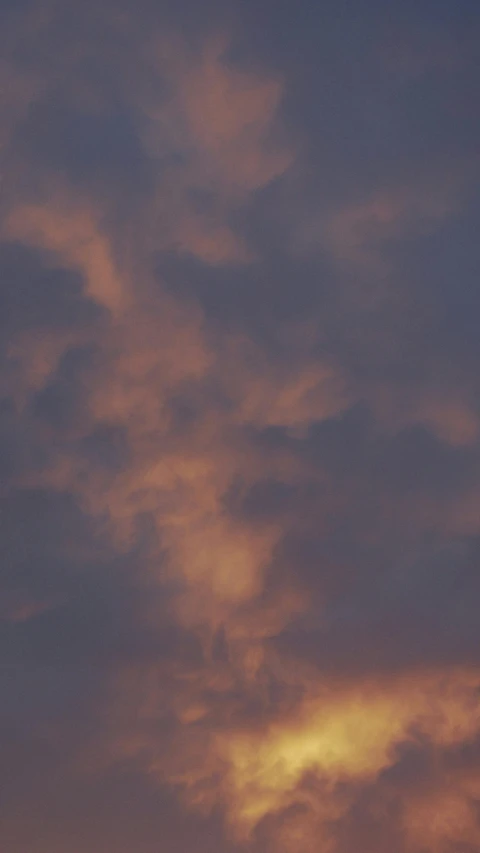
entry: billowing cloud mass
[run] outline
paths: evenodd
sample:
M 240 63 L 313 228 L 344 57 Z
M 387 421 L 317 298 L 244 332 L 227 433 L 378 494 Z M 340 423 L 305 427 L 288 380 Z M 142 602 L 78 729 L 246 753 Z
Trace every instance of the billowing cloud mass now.
M 475 853 L 480 849 L 480 464 L 479 126 L 477 106 L 480 10 L 471 2 L 381 4 L 249 2 L 27 2 L 0 5 L 0 467 L 1 797 L 0 849 L 14 853 Z

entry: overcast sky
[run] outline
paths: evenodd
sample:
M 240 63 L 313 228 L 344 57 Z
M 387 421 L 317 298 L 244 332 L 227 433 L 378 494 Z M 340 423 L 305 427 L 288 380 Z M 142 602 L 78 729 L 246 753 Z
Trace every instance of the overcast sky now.
M 0 849 L 6 853 L 479 853 L 480 843 L 480 8 L 478 0 L 36 0 L 0 0 Z

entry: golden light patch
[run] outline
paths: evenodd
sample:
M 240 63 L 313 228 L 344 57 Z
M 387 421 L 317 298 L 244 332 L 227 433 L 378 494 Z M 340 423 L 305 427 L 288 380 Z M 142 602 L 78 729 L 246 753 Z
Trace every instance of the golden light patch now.
M 381 771 L 396 762 L 398 746 L 422 736 L 439 746 L 461 743 L 477 735 L 480 729 L 479 673 L 454 672 L 449 675 L 431 673 L 384 683 L 368 683 L 352 688 L 327 682 L 324 687 L 310 683 L 309 690 L 318 691 L 318 697 L 306 701 L 294 716 L 283 719 L 257 731 L 231 731 L 213 736 L 212 748 L 225 768 L 224 782 L 220 783 L 219 794 L 224 798 L 232 823 L 241 834 L 249 832 L 264 817 L 304 800 L 301 785 L 305 776 L 310 773 L 324 780 L 334 804 L 336 799 L 335 786 L 341 782 L 374 780 Z

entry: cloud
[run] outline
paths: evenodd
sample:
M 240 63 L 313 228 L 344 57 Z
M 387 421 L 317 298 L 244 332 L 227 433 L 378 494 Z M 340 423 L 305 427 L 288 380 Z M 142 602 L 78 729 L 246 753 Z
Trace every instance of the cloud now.
M 14 779 L 8 824 L 0 839 L 11 853 L 65 850 L 106 850 L 211 849 L 346 853 L 350 850 L 442 853 L 478 847 L 479 660 L 478 655 L 478 392 L 473 349 L 457 350 L 458 320 L 440 318 L 463 295 L 465 273 L 437 288 L 434 245 L 455 245 L 453 269 L 464 252 L 464 221 L 474 219 L 476 160 L 459 132 L 452 157 L 442 135 L 443 105 L 429 120 L 425 138 L 442 137 L 428 170 L 413 141 L 397 164 L 383 127 L 393 120 L 403 129 L 417 113 L 406 78 L 396 76 L 392 106 L 390 63 L 374 88 L 384 31 L 372 8 L 353 38 L 326 7 L 321 52 L 311 34 L 320 27 L 272 16 L 269 50 L 247 3 L 229 37 L 210 3 L 198 28 L 192 3 L 164 11 L 143 4 L 64 12 L 39 6 L 8 23 L 12 39 L 0 77 L 4 80 L 0 270 L 0 473 L 2 689 L 0 736 L 9 749 L 6 776 Z M 445 74 L 460 91 L 464 70 L 457 51 L 455 63 L 433 62 L 428 83 L 444 105 Z M 362 135 L 356 95 L 373 100 Z M 355 73 L 350 92 L 338 54 L 351 56 Z M 377 169 L 371 171 L 367 142 L 378 143 Z M 359 133 L 339 132 L 350 116 Z M 479 313 L 475 293 L 468 291 L 470 313 Z M 476 231 L 465 252 L 474 264 Z
M 210 701 L 182 712 L 180 728 L 173 736 L 173 749 L 151 739 L 148 732 L 158 705 L 154 679 L 149 677 L 151 701 L 141 709 L 137 741 L 117 742 L 117 750 L 142 754 L 152 774 L 159 779 L 168 778 L 180 788 L 193 808 L 208 811 L 220 800 L 235 838 L 250 840 L 272 821 L 277 822 L 276 845 L 288 851 L 300 842 L 307 850 L 318 836 L 337 850 L 331 825 L 346 818 L 362 790 L 369 790 L 387 769 L 395 766 L 400 759 L 402 748 L 411 743 L 418 750 L 427 744 L 438 751 L 446 750 L 478 737 L 478 671 L 459 670 L 419 672 L 381 680 L 368 678 L 349 684 L 334 678 L 318 679 L 314 672 L 304 672 L 303 699 L 270 708 L 249 723 L 234 706 L 243 700 L 238 696 L 223 704 L 221 696 L 229 684 L 215 677 Z M 466 831 L 460 820 L 447 830 L 447 817 L 443 830 L 432 828 L 429 832 L 443 843 L 448 836 L 459 842 Z M 406 791 L 405 822 L 413 835 L 416 831 L 412 809 L 424 807 L 415 795 L 411 806 Z M 300 674 L 283 670 L 291 688 L 302 683 Z M 470 808 L 457 791 L 459 808 L 467 812 Z M 435 788 L 433 798 L 443 794 Z

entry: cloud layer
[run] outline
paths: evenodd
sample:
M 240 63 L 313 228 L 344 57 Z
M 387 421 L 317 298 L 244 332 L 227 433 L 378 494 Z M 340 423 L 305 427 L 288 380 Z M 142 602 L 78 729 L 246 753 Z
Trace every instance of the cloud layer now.
M 480 847 L 479 409 L 478 404 L 478 126 L 475 101 L 480 17 L 473 3 L 405 4 L 391 16 L 372 0 L 360 19 L 356 4 L 304 4 L 288 13 L 271 3 L 164 4 L 122 2 L 103 6 L 35 3 L 2 7 L 0 259 L 0 521 L 3 570 L 0 583 L 2 792 L 1 846 L 11 853 L 149 853 L 171 850 L 271 853 L 475 853 Z

